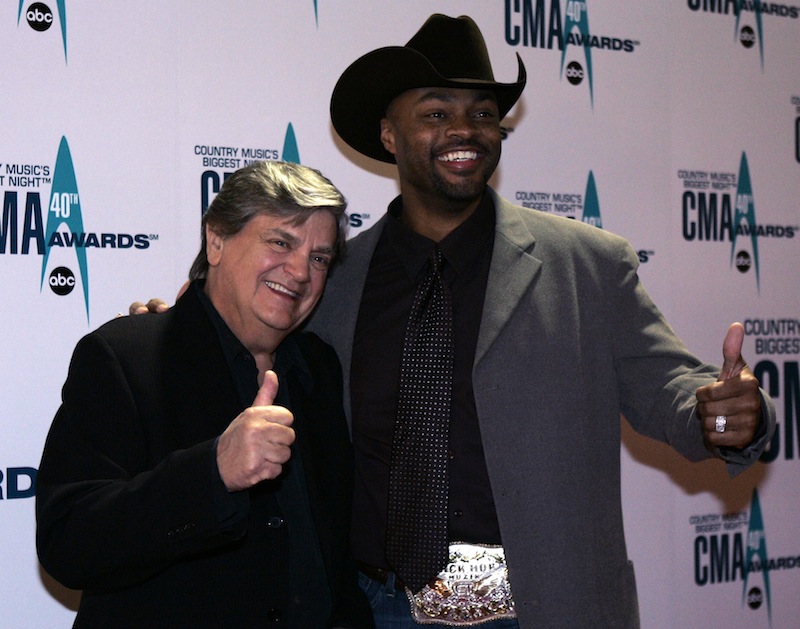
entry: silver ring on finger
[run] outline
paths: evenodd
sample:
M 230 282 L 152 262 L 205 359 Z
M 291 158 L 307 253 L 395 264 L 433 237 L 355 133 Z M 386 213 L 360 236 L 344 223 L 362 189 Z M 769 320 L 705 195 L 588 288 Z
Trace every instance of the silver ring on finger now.
M 727 421 L 727 416 L 723 415 L 718 415 L 715 419 L 715 431 L 718 433 L 723 433 L 726 431 Z

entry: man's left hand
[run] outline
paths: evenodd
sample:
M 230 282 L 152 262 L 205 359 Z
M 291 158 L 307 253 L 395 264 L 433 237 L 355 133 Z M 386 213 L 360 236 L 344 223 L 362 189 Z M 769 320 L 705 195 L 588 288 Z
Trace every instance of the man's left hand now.
M 761 401 L 758 381 L 742 357 L 741 352 L 744 336 L 744 327 L 739 323 L 734 323 L 729 327 L 723 345 L 723 365 L 717 382 L 698 388 L 696 395 L 698 402 L 697 411 L 701 421 L 704 440 L 710 448 L 726 447 L 743 448 L 749 445 L 753 440 L 761 420 Z

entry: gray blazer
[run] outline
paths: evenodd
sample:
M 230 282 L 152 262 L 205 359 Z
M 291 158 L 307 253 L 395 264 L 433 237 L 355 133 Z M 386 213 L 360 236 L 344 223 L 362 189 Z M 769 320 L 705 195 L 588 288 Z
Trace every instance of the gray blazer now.
M 638 432 L 667 443 L 690 460 L 709 458 L 695 413 L 695 389 L 716 379 L 719 369 L 702 363 L 683 346 L 644 290 L 637 275 L 638 258 L 626 240 L 586 224 L 515 206 L 492 192 L 497 215 L 495 240 L 473 371 L 474 392 L 486 460 L 521 627 L 631 628 L 640 626 L 633 568 L 625 548 L 620 495 L 620 413 Z M 349 415 L 349 377 L 355 325 L 369 263 L 386 217 L 350 241 L 346 261 L 332 273 L 324 296 L 309 326 L 335 347 L 343 366 L 346 407 Z M 751 449 L 727 458 L 731 475 L 757 460 L 774 428 L 774 406 L 763 393 L 767 435 Z

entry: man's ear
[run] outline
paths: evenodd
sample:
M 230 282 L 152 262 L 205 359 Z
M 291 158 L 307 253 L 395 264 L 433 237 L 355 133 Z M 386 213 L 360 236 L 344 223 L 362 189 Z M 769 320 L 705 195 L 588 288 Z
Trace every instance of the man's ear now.
M 381 131 L 380 136 L 381 141 L 385 149 L 390 153 L 394 155 L 396 153 L 395 144 L 395 138 L 391 123 L 388 118 L 382 118 L 380 122 L 380 127 Z
M 212 229 L 212 227 L 207 224 L 205 227 L 206 241 L 206 254 L 209 266 L 214 267 L 218 265 L 221 259 L 224 243 L 224 239 Z

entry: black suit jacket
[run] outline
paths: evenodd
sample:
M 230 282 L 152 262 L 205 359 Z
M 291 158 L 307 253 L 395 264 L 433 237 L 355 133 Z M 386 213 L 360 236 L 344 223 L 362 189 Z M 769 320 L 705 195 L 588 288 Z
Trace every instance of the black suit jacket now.
M 194 290 L 188 290 L 168 314 L 115 319 L 83 338 L 76 347 L 62 394 L 63 401 L 50 429 L 37 479 L 37 548 L 42 566 L 65 586 L 84 590 L 75 627 L 299 627 L 291 608 L 319 609 L 318 626 L 371 627 L 371 615 L 358 585 L 348 543 L 352 473 L 351 451 L 341 400 L 341 369 L 333 350 L 312 334 L 294 333 L 283 342 L 296 344 L 309 370 L 290 369 L 279 385 L 288 388 L 297 438 L 292 452 L 301 459 L 316 539 L 294 552 L 320 553 L 332 605 L 318 603 L 327 597 L 299 590 L 289 559 L 288 526 L 274 488 L 277 481 L 268 481 L 247 492 L 227 494 L 216 467 L 215 440 L 243 408 L 215 330 Z

